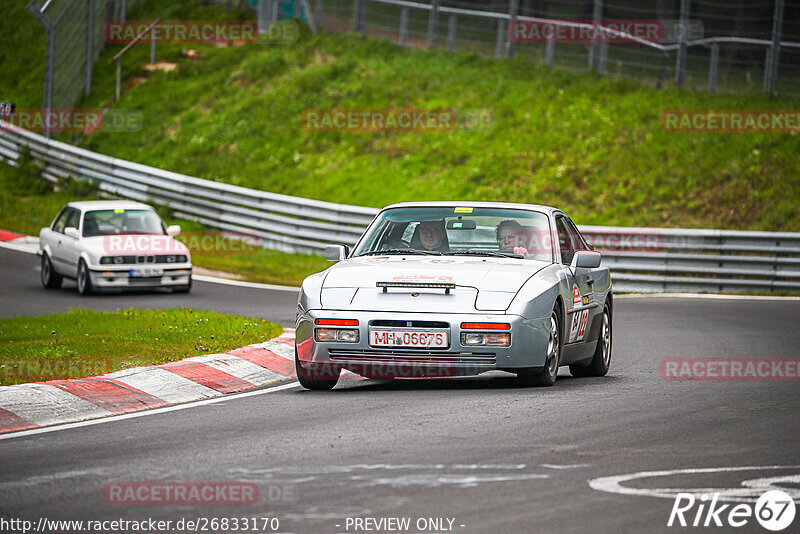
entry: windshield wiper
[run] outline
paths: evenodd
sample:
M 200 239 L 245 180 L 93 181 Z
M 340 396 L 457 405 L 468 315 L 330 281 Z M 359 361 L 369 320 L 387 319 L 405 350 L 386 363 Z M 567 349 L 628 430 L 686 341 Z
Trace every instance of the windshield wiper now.
M 448 255 L 468 255 L 483 256 L 500 257 L 509 258 L 524 259 L 524 255 L 513 253 L 507 253 L 496 251 L 456 251 L 445 254 Z
M 399 254 L 403 254 L 436 255 L 442 255 L 442 253 L 437 251 L 431 251 L 415 249 L 408 249 L 392 248 L 394 249 L 381 250 L 377 250 L 364 253 L 355 257 L 375 255 L 382 255 Z

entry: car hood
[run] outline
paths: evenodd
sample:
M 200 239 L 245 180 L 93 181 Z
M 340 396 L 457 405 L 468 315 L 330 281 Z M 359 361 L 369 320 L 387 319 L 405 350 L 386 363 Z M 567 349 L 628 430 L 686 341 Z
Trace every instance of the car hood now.
M 345 260 L 330 268 L 323 283 L 321 294 L 321 304 L 326 308 L 359 310 L 432 312 L 436 311 L 462 313 L 468 311 L 498 311 L 507 309 L 516 294 L 525 282 L 548 264 L 540 261 L 498 258 L 468 257 L 371 256 Z M 446 294 L 444 289 L 406 287 L 383 289 L 375 285 L 379 282 L 446 283 L 455 284 L 456 288 Z

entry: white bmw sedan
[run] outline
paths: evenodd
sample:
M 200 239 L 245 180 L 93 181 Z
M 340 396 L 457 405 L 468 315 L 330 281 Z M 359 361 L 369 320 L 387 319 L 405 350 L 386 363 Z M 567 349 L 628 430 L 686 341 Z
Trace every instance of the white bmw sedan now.
M 170 288 L 175 292 L 190 292 L 192 267 L 189 249 L 175 238 L 180 232 L 180 226 L 167 227 L 153 208 L 145 204 L 127 201 L 84 201 L 68 203 L 60 212 L 51 225 L 40 230 L 41 280 L 44 288 L 59 288 L 64 277 L 75 279 L 81 295 L 109 289 Z

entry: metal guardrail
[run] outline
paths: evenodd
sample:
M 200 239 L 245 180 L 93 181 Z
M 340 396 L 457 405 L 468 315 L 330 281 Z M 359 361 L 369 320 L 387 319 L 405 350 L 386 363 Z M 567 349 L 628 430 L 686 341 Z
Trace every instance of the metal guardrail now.
M 263 247 L 289 252 L 320 253 L 328 243 L 353 244 L 378 211 L 373 208 L 337 204 L 259 191 L 184 175 L 102 155 L 39 135 L 0 121 L 0 160 L 15 167 L 24 147 L 32 159 L 43 165 L 43 176 L 54 183 L 67 176 L 93 180 L 104 194 L 167 205 L 179 216 L 198 221 L 212 228 L 255 236 Z M 613 271 L 616 292 L 800 292 L 800 233 L 792 233 L 582 226 L 581 230 L 604 256 L 604 261 Z

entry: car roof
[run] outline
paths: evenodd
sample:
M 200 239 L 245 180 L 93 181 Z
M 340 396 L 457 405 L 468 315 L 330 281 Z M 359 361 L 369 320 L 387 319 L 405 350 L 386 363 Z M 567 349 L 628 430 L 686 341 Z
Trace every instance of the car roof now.
M 501 202 L 486 202 L 464 201 L 432 201 L 428 202 L 406 202 L 393 204 L 385 207 L 384 209 L 408 207 L 468 207 L 491 208 L 523 209 L 539 211 L 547 213 L 558 212 L 563 211 L 553 207 L 544 205 Z
M 154 210 L 150 205 L 132 201 L 120 200 L 110 200 L 108 201 L 80 201 L 70 202 L 66 205 L 84 211 L 93 210 L 120 209 L 143 209 Z

